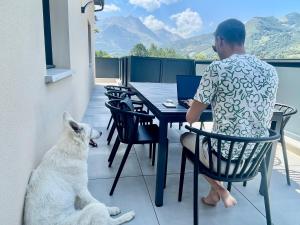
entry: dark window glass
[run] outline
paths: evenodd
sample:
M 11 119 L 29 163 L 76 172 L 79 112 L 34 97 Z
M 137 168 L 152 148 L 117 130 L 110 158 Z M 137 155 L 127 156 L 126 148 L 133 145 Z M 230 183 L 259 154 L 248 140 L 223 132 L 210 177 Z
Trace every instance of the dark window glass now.
M 44 29 L 45 48 L 45 52 L 47 69 L 50 68 L 54 67 L 53 62 L 52 49 L 51 30 L 50 11 L 50 7 L 49 0 L 43 0 L 43 11 Z

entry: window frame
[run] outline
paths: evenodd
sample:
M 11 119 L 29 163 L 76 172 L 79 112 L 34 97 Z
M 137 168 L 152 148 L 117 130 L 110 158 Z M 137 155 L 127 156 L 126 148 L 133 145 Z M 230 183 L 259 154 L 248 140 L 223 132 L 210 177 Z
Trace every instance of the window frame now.
M 46 67 L 47 69 L 54 68 L 55 66 L 53 63 L 53 53 L 52 46 L 51 27 L 50 6 L 50 4 L 49 0 L 44 0 L 42 1 L 43 7 L 43 17 L 44 33 L 45 49 Z

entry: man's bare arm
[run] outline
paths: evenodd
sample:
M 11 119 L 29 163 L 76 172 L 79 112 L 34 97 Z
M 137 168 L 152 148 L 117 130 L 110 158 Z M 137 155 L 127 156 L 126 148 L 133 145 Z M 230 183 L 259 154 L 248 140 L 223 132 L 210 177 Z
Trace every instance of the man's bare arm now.
M 208 106 L 208 105 L 195 100 L 192 100 L 190 106 L 189 110 L 187 112 L 186 117 L 186 121 L 190 123 L 191 124 L 195 122 L 198 122 L 201 114 Z

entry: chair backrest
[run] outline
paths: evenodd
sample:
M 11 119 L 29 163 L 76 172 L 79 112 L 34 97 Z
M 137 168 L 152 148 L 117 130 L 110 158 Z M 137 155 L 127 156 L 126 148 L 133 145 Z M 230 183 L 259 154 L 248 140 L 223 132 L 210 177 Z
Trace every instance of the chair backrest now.
M 110 110 L 117 128 L 118 136 L 119 137 L 121 142 L 127 143 L 134 139 L 136 137 L 139 120 L 138 116 L 135 114 L 139 114 L 133 111 L 134 109 L 133 105 L 129 97 L 126 97 L 122 100 L 111 100 L 105 103 L 106 107 L 108 107 Z
M 287 123 L 291 117 L 293 115 L 297 113 L 297 109 L 291 106 L 285 105 L 280 103 L 276 103 L 275 106 L 275 110 L 276 110 L 283 113 L 283 120 L 281 124 L 281 131 L 279 132 L 283 133 L 283 131 Z
M 123 86 L 111 85 L 107 85 L 103 87 L 108 91 L 113 90 L 125 91 L 130 92 L 131 92 L 131 89 L 128 87 Z
M 257 175 L 261 163 L 265 156 L 272 147 L 272 143 L 280 138 L 280 134 L 272 130 L 269 130 L 270 135 L 267 137 L 257 138 L 237 137 L 211 133 L 206 132 L 192 127 L 186 126 L 187 129 L 197 134 L 196 135 L 195 158 L 199 160 L 199 147 L 201 143 L 203 147 L 206 145 L 208 156 L 208 166 L 197 160 L 194 162 L 202 164 L 203 173 L 212 178 L 217 180 L 233 182 L 236 181 L 241 181 L 250 179 Z M 228 146 L 228 156 L 225 158 L 222 154 L 222 147 Z M 237 147 L 241 151 L 236 151 Z M 199 140 L 203 140 L 202 144 Z
M 110 90 L 106 92 L 105 91 L 105 95 L 109 98 L 107 99 L 112 100 L 116 99 L 117 100 L 121 100 L 128 96 L 129 98 L 131 95 L 132 94 L 126 91 L 116 90 Z

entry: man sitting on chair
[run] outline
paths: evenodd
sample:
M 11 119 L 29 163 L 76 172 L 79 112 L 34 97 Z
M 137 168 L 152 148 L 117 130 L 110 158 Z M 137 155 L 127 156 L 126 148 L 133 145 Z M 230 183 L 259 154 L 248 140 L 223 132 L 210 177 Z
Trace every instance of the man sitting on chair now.
M 260 137 L 269 135 L 268 130 L 273 112 L 278 84 L 278 76 L 274 67 L 260 60 L 254 56 L 245 53 L 244 43 L 246 34 L 244 24 L 236 19 L 229 19 L 219 24 L 215 32 L 215 44 L 213 48 L 218 55 L 221 61 L 215 61 L 208 66 L 203 76 L 196 94 L 186 115 L 186 120 L 191 124 L 199 120 L 201 113 L 211 103 L 213 115 L 213 128 L 212 132 L 222 134 L 233 136 L 252 137 Z M 221 182 L 205 177 L 211 186 L 210 193 L 201 199 L 204 204 L 215 206 L 222 199 L 226 208 L 237 204 L 236 200 L 227 190 Z M 181 138 L 182 145 L 194 152 L 196 135 L 192 133 L 184 133 Z M 204 165 L 208 165 L 207 158 L 207 145 L 200 144 L 200 160 Z M 228 156 L 228 146 L 222 146 L 222 156 Z M 240 148 L 234 152 L 240 153 Z

